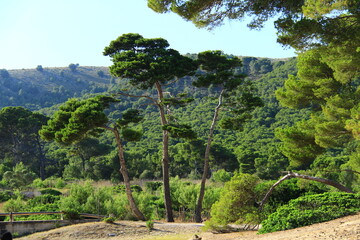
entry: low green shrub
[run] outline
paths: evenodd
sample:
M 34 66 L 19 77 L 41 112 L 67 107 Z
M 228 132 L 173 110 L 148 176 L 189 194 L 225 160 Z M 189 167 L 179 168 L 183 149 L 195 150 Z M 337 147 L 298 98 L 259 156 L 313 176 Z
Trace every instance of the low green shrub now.
M 280 207 L 265 220 L 261 223 L 262 227 L 259 231 L 259 233 L 266 233 L 290 229 L 322 222 L 327 221 L 355 213 L 360 211 L 360 194 L 356 194 L 335 192 L 329 192 L 321 194 L 303 196 L 296 199 L 292 200 L 286 205 Z
M 108 223 L 114 223 L 116 220 L 116 218 L 112 216 L 108 217 L 106 217 L 102 219 L 103 222 Z
M 145 187 L 146 191 L 150 192 L 154 192 L 160 189 L 161 186 L 162 188 L 163 183 L 159 181 L 150 181 L 145 183 Z
M 152 220 L 148 220 L 146 223 L 146 226 L 148 230 L 152 231 L 154 228 L 154 222 Z
M 39 192 L 43 195 L 47 194 L 55 196 L 59 196 L 63 194 L 61 192 L 54 189 L 48 188 L 42 190 Z
M 80 213 L 78 211 L 74 210 L 66 210 L 68 211 L 64 211 L 64 219 L 69 220 L 77 220 L 81 219 Z
M 2 191 L 0 193 L 0 202 L 4 202 L 9 200 L 15 196 L 12 191 L 6 190 Z
M 236 174 L 230 181 L 226 182 L 224 187 L 220 195 L 220 199 L 215 203 L 213 205 L 211 209 L 211 219 L 205 223 L 205 228 L 215 230 L 223 229 L 227 227 L 225 226 L 230 223 L 248 224 L 253 223 L 259 223 L 257 222 L 253 222 L 257 217 L 253 215 L 256 214 L 256 194 L 254 189 L 255 189 L 256 184 L 261 180 L 257 177 L 249 174 Z
M 229 172 L 227 172 L 223 169 L 221 169 L 213 173 L 212 177 L 211 178 L 212 181 L 216 182 L 220 182 L 224 183 L 228 181 L 230 181 L 231 177 L 233 176 L 233 174 Z

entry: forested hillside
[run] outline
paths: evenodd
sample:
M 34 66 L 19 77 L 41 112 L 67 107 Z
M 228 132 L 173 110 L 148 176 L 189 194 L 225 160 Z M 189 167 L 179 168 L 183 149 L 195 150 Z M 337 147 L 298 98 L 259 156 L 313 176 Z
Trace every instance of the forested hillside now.
M 237 71 L 245 72 L 258 89 L 258 95 L 263 99 L 265 106 L 255 110 L 253 119 L 244 125 L 243 131 L 225 130 L 217 129 L 211 154 L 211 171 L 223 169 L 231 173 L 239 169 L 243 172 L 256 173 L 263 179 L 277 178 L 280 169 L 286 170 L 289 161 L 279 152 L 278 141 L 274 137 L 274 128 L 283 126 L 291 125 L 294 120 L 306 116 L 305 113 L 297 113 L 281 108 L 275 98 L 274 91 L 282 85 L 288 74 L 296 74 L 296 59 L 289 59 L 285 61 L 268 59 L 259 59 L 251 57 L 243 57 L 243 67 Z M 108 69 L 101 67 L 82 67 L 76 65 L 75 69 L 67 68 L 54 68 L 11 70 L 2 70 L 1 83 L 1 101 L 3 114 L 6 106 L 21 106 L 32 111 L 36 110 L 50 117 L 60 104 L 73 97 L 84 98 L 98 94 L 114 94 L 129 87 L 109 75 Z M 112 138 L 105 133 L 98 139 L 90 138 L 75 145 L 66 147 L 53 143 L 44 143 L 34 135 L 33 138 L 23 142 L 23 146 L 16 146 L 11 142 L 6 141 L 1 150 L 2 164 L 2 173 L 12 169 L 15 165 L 21 162 L 30 167 L 37 176 L 44 178 L 52 176 L 63 177 L 69 179 L 80 178 L 120 180 L 119 176 L 115 150 L 112 146 Z M 202 160 L 213 111 L 216 105 L 216 88 L 212 86 L 208 88 L 195 88 L 192 84 L 192 78 L 183 78 L 165 90 L 174 95 L 184 92 L 195 99 L 184 108 L 173 109 L 171 114 L 180 122 L 192 126 L 198 137 L 197 140 L 188 141 L 172 139 L 171 148 L 171 176 L 199 178 L 202 171 Z M 158 163 L 160 151 L 161 128 L 158 123 L 158 115 L 155 108 L 145 103 L 143 99 L 119 96 L 120 102 L 113 106 L 108 112 L 111 119 L 115 119 L 121 116 L 121 112 L 129 108 L 140 109 L 144 117 L 144 121 L 134 127 L 144 133 L 140 141 L 135 143 L 131 142 L 126 143 L 126 154 L 130 175 L 136 178 L 156 179 L 161 177 L 161 167 Z M 130 89 L 128 93 L 140 95 L 145 93 Z M 17 128 L 18 134 L 25 134 L 25 129 Z M 21 137 L 32 138 L 25 135 Z
M 83 67 L 76 64 L 70 64 L 69 67 L 57 68 L 43 68 L 40 64 L 37 68 L 31 69 L 8 70 L 4 69 L 0 70 L 0 107 L 13 106 L 22 106 L 32 110 L 38 110 L 43 108 L 50 107 L 56 104 L 61 103 L 72 97 L 80 97 L 90 93 L 97 93 L 107 91 L 114 81 L 110 76 L 106 67 Z

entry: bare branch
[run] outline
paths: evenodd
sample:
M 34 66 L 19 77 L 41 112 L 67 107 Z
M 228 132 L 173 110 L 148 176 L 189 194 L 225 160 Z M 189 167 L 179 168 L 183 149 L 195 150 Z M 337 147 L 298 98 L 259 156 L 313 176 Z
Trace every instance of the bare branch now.
M 145 95 L 135 95 L 129 94 L 122 92 L 118 92 L 117 94 L 129 97 L 142 98 L 146 98 L 153 102 L 154 105 L 157 105 L 158 104 L 156 100 L 153 98 L 149 96 Z
M 315 181 L 332 186 L 342 191 L 349 193 L 354 193 L 353 191 L 346 187 L 334 181 L 327 179 L 316 177 L 296 173 L 289 171 L 288 174 L 283 177 L 274 184 L 272 186 L 268 191 L 263 199 L 260 203 L 259 207 L 260 211 L 262 210 L 264 205 L 267 201 L 271 194 L 275 188 L 277 186 L 282 182 L 288 179 L 296 177 L 294 178 L 301 178 L 303 179 Z
M 169 83 L 162 85 L 163 86 L 168 86 L 178 81 L 180 79 L 177 77 L 176 76 L 174 80 L 169 82 Z

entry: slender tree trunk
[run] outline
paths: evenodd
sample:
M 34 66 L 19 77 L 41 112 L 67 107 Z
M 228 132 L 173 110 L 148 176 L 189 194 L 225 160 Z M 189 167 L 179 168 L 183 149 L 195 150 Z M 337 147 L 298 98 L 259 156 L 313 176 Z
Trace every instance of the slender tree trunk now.
M 201 183 L 198 200 L 197 203 L 195 211 L 195 221 L 199 223 L 200 222 L 202 222 L 202 215 L 201 217 L 202 209 L 202 205 L 205 192 L 205 188 L 207 176 L 208 176 L 209 168 L 209 158 L 212 140 L 213 140 L 213 135 L 216 124 L 221 106 L 222 104 L 222 98 L 224 91 L 223 89 L 220 94 L 217 107 L 215 109 L 213 118 L 209 133 L 204 159 L 204 168 Z
M 38 156 L 37 156 L 39 160 L 39 169 L 40 177 L 43 181 L 45 178 L 45 174 L 46 176 L 45 169 L 45 163 L 46 159 L 45 155 L 43 151 L 43 145 L 41 143 L 40 137 L 38 136 L 37 135 L 36 142 L 38 150 Z
M 346 187 L 338 183 L 328 179 L 324 179 L 322 178 L 305 175 L 300 174 L 289 171 L 288 174 L 283 177 L 274 184 L 272 186 L 268 191 L 262 201 L 260 202 L 259 209 L 262 210 L 265 203 L 266 203 L 276 186 L 280 185 L 279 184 L 287 179 L 294 178 L 301 178 L 303 179 L 315 181 L 332 186 L 342 191 L 349 193 L 354 193 L 353 191 Z
M 139 220 L 143 220 L 144 221 L 146 220 L 144 216 L 140 210 L 138 208 L 136 204 L 131 191 L 130 180 L 128 173 L 124 156 L 124 151 L 119 132 L 115 125 L 115 127 L 112 130 L 115 136 L 117 144 L 119 160 L 120 162 L 120 170 L 119 170 L 123 177 L 125 186 L 126 193 L 130 206 L 131 209 L 133 213 Z
M 169 163 L 169 132 L 165 130 L 163 130 L 163 143 L 162 170 L 163 178 L 164 194 L 164 198 L 167 222 L 174 222 L 173 214 L 172 209 L 172 205 L 170 189 Z M 157 105 L 159 109 L 161 121 L 161 125 L 163 126 L 168 123 L 165 114 L 164 105 L 162 104 L 163 96 L 162 88 L 159 82 L 155 84 L 158 93 L 158 97 L 159 101 L 158 105 Z

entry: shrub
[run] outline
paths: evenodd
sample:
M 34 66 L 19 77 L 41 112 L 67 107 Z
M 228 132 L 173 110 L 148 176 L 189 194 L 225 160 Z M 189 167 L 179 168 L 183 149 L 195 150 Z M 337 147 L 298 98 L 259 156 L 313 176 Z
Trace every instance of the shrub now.
M 33 180 L 32 185 L 34 188 L 42 188 L 46 187 L 44 183 L 40 178 L 37 178 Z
M 64 211 L 64 219 L 69 220 L 76 220 L 81 219 L 80 214 L 80 212 L 72 210 L 66 210 L 68 211 Z
M 27 200 L 26 206 L 31 208 L 32 207 L 40 206 L 44 206 L 48 204 L 50 204 L 57 203 L 60 199 L 60 197 L 58 196 L 53 195 L 49 194 L 45 194 L 43 195 L 37 196 L 33 198 L 28 201 Z M 45 210 L 48 211 L 53 211 L 51 210 Z M 56 211 L 58 211 L 57 208 Z
M 61 189 L 65 187 L 66 186 L 66 182 L 61 178 L 57 178 L 56 180 L 55 178 L 55 188 Z
M 224 183 L 228 181 L 230 181 L 231 177 L 232 177 L 232 173 L 228 172 L 227 172 L 223 169 L 221 169 L 213 173 L 212 177 L 211 179 L 215 182 L 220 182 Z
M 162 187 L 162 182 L 156 181 L 152 181 L 154 182 L 147 182 L 145 183 L 145 187 L 146 191 L 150 192 L 154 192 L 158 190 L 159 190 L 160 187 Z
M 0 194 L 0 202 L 4 202 L 11 199 L 14 195 L 13 192 L 12 192 L 8 190 L 4 190 L 6 191 L 1 191 Z
M 108 214 L 110 214 L 114 216 L 119 219 L 132 219 L 134 218 L 131 212 L 128 202 L 127 197 L 125 193 L 121 193 L 113 196 L 113 198 L 111 199 L 106 200 L 105 203 L 104 202 Z
M 146 169 L 140 174 L 139 179 L 145 180 L 143 179 L 150 179 L 154 178 L 154 176 L 153 172 L 147 169 Z
M 117 185 L 113 187 L 113 190 L 118 193 L 124 193 L 126 188 L 125 189 L 125 185 Z M 130 187 L 133 192 L 141 192 L 142 190 L 142 188 L 138 185 L 131 185 Z
M 149 231 L 150 229 L 150 231 L 154 229 L 154 222 L 152 220 L 148 220 L 146 223 L 146 227 L 147 227 Z
M 19 197 L 16 199 L 11 199 L 5 203 L 3 207 L 5 212 L 22 212 L 25 207 L 25 202 Z
M 225 226 L 230 223 L 248 223 L 249 216 L 253 214 L 257 209 L 255 206 L 256 202 L 255 193 L 254 189 L 259 180 L 257 177 L 249 174 L 237 174 L 228 182 L 226 182 L 223 191 L 221 192 L 220 199 L 212 206 L 211 211 L 211 220 L 206 222 L 206 227 L 213 229 L 217 228 L 221 228 Z M 251 219 L 254 219 L 253 215 Z
M 108 223 L 112 223 L 117 220 L 116 219 L 116 218 L 112 216 L 108 217 L 106 217 L 102 219 L 103 222 Z
M 62 195 L 63 194 L 59 191 L 49 188 L 45 189 L 44 189 L 40 191 L 42 195 L 49 194 L 49 195 L 58 196 Z
M 259 233 L 266 233 L 283 230 L 295 228 L 321 222 L 327 221 L 355 213 L 360 211 L 360 194 L 356 194 L 335 192 L 329 192 L 327 193 L 312 195 L 308 195 L 292 200 L 286 205 L 279 208 L 265 220 L 262 223 L 262 227 L 259 231 Z

